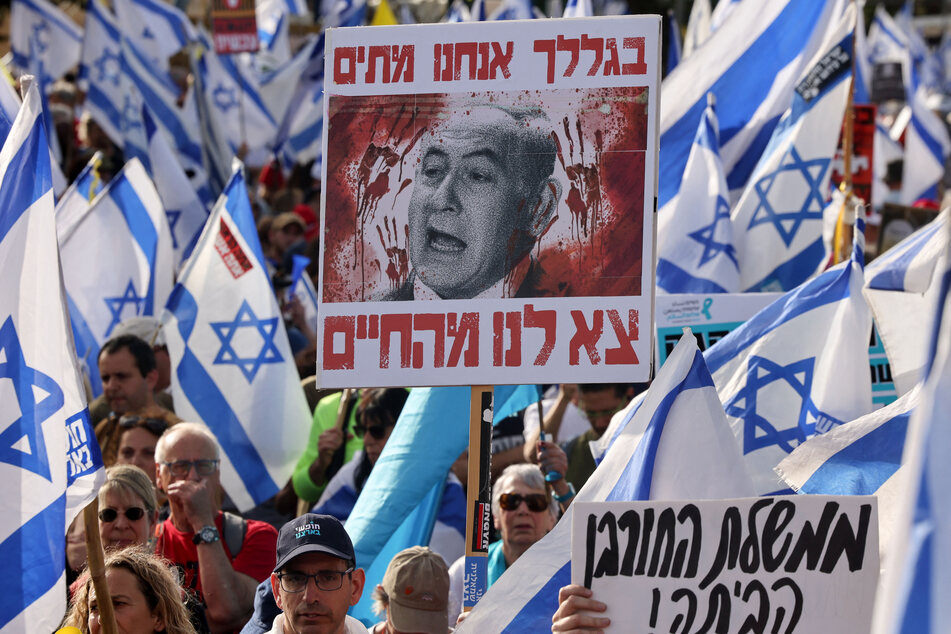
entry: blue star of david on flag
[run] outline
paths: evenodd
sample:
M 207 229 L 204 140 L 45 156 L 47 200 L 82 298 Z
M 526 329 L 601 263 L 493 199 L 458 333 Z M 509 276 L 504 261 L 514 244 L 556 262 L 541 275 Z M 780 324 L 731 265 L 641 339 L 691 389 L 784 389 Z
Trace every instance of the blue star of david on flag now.
M 39 53 L 45 53 L 49 45 L 50 31 L 49 25 L 44 22 L 36 22 L 33 27 L 33 33 L 32 38 Z
M 784 366 L 763 357 L 752 355 L 749 360 L 745 386 L 725 404 L 725 411 L 729 416 L 744 419 L 743 448 L 744 455 L 774 444 L 788 453 L 815 432 L 816 420 L 822 416 L 811 399 L 811 389 L 814 372 L 815 357 L 809 357 Z M 801 403 L 798 424 L 787 429 L 779 430 L 767 419 L 757 412 L 757 398 L 760 390 L 780 381 L 784 382 L 801 398 Z
M 270 363 L 282 363 L 283 359 L 280 354 L 274 341 L 274 337 L 278 330 L 278 317 L 259 320 L 245 299 L 232 322 L 214 322 L 210 324 L 222 345 L 212 363 L 219 365 L 234 365 L 238 367 L 249 383 L 253 382 L 256 375 L 262 365 Z M 233 346 L 233 339 L 236 332 L 242 328 L 252 328 L 259 333 L 263 341 L 260 351 L 254 356 L 240 356 Z
M 173 210 L 166 210 L 166 214 L 173 243 L 173 249 L 178 249 L 179 247 L 178 241 L 176 235 L 176 226 L 181 216 L 182 212 L 179 210 Z
M 234 88 L 227 88 L 220 83 L 213 91 L 213 99 L 216 106 L 225 114 L 230 109 L 239 105 L 236 97 Z
M 146 26 L 143 30 L 142 32 L 142 36 L 144 39 L 148 39 L 150 40 L 155 38 L 155 37 L 151 30 Z
M 723 196 L 717 196 L 715 215 L 712 222 L 698 230 L 688 234 L 689 237 L 703 246 L 703 250 L 698 267 L 702 267 L 707 263 L 712 260 L 720 253 L 725 254 L 739 271 L 739 267 L 735 248 L 731 242 L 720 242 L 716 240 L 716 231 L 718 224 L 722 221 L 730 222 L 730 206 Z
M 135 315 L 139 315 L 142 309 L 145 298 L 137 295 L 135 289 L 133 281 L 130 279 L 123 295 L 116 297 L 111 297 L 103 298 L 112 316 L 112 318 L 104 336 L 108 338 L 112 331 L 122 320 L 122 313 L 125 306 L 131 303 L 135 310 Z
M 114 86 L 119 86 L 120 80 L 120 69 L 121 67 L 120 56 L 118 52 L 105 48 L 100 57 L 93 62 L 98 72 L 98 81 L 110 81 Z
M 42 426 L 43 422 L 62 408 L 65 396 L 57 383 L 51 377 L 27 366 L 12 318 L 8 317 L 0 329 L 0 380 L 11 379 L 21 416 L 0 433 L 0 462 L 25 469 L 51 481 L 51 476 Z
M 831 162 L 829 158 L 819 158 L 806 161 L 802 159 L 793 144 L 775 171 L 758 180 L 754 186 L 759 202 L 752 216 L 748 229 L 764 223 L 772 223 L 786 246 L 790 246 L 803 222 L 810 220 L 821 220 L 824 204 L 824 199 L 820 187 L 825 173 Z M 795 179 L 801 178 L 807 189 L 804 200 L 797 195 L 791 198 L 784 191 L 784 199 L 770 202 L 769 193 L 778 180 Z M 796 207 L 801 199 L 801 206 Z

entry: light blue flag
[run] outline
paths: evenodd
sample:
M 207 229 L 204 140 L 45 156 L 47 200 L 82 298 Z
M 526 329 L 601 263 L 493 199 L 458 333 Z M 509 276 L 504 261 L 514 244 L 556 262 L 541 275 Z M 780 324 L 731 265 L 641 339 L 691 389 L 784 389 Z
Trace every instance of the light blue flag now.
M 787 489 L 772 470 L 789 453 L 816 433 L 822 433 L 872 411 L 871 381 L 868 370 L 868 345 L 872 324 L 870 312 L 863 298 L 864 222 L 857 218 L 852 257 L 782 296 L 705 351 L 705 358 L 716 383 L 718 392 L 759 494 L 764 495 Z
M 77 352 L 87 362 L 91 377 L 98 375 L 93 369 L 101 346 L 109 339 L 114 328 L 127 317 L 138 315 L 158 315 L 173 287 L 173 258 L 172 243 L 164 208 L 152 182 L 139 161 L 134 158 L 117 174 L 60 241 L 60 254 Z M 109 253 L 109 258 L 90 255 Z M 93 380 L 94 389 L 99 380 Z
M 874 634 L 935 634 L 946 631 L 951 619 L 951 572 L 948 567 L 948 555 L 951 551 L 951 500 L 947 495 L 947 483 L 951 481 L 951 463 L 947 460 L 951 446 L 951 429 L 946 413 L 951 410 L 951 316 L 951 272 L 947 250 L 944 266 L 940 273 L 940 292 L 937 299 L 927 362 L 924 369 L 921 401 L 910 421 L 903 463 L 907 472 L 907 484 L 902 491 L 903 503 L 897 515 L 897 526 L 888 553 L 882 587 L 877 597 L 873 626 Z
M 240 510 L 247 510 L 275 495 L 290 477 L 303 444 L 308 436 L 311 420 L 279 306 L 272 290 L 257 235 L 242 167 L 240 163 L 206 223 L 205 228 L 180 275 L 162 318 L 172 365 L 172 389 L 177 413 L 185 419 L 204 423 L 216 437 L 221 449 L 221 479 L 225 490 Z
M 508 385 L 504 386 L 495 386 L 494 391 L 494 405 L 493 418 L 496 423 L 523 410 L 527 407 L 536 404 L 541 397 L 541 390 L 539 385 Z
M 0 278 L 0 394 L 0 464 L 0 552 L 5 572 L 0 583 L 0 632 L 54 631 L 66 609 L 65 566 L 65 532 L 75 516 L 95 495 L 104 478 L 99 447 L 92 432 L 84 392 L 70 344 L 55 234 L 51 169 L 38 89 L 34 83 L 25 88 L 25 99 L 0 154 L 0 267 L 5 272 Z
M 155 67 L 164 71 L 169 69 L 168 58 L 197 38 L 196 30 L 186 15 L 174 5 L 160 0 L 114 0 L 113 3 L 120 28 L 125 36 L 135 43 L 146 59 Z
M 82 29 L 75 24 L 72 19 L 47 0 L 14 0 L 11 7 L 10 30 L 10 44 L 13 57 L 13 65 L 24 71 L 35 69 L 37 64 L 41 64 L 47 79 L 41 78 L 42 83 L 51 82 L 59 78 L 78 63 L 83 35 Z
M 666 74 L 670 74 L 673 70 L 680 62 L 682 54 L 681 32 L 674 10 L 669 10 L 667 15 L 668 19 L 667 24 L 668 29 L 667 46 L 667 55 Z
M 739 291 L 739 265 L 733 238 L 734 231 L 730 213 L 729 195 L 719 153 L 719 131 L 714 107 L 711 103 L 704 111 L 685 170 L 680 194 L 674 205 L 659 216 L 657 232 L 657 289 L 663 293 L 718 293 Z
M 720 127 L 721 156 L 731 192 L 738 193 L 746 183 L 782 114 L 789 106 L 795 83 L 805 65 L 818 49 L 825 31 L 835 25 L 843 4 L 838 0 L 768 0 L 738 3 L 731 17 L 704 44 L 705 55 L 686 57 L 678 68 L 664 81 L 661 107 L 658 206 L 660 215 L 677 195 L 693 140 L 710 92 L 715 93 Z
M 662 499 L 717 499 L 752 495 L 753 488 L 718 398 L 712 379 L 692 334 L 687 331 L 659 371 L 636 414 L 575 498 L 581 502 Z M 570 532 L 573 504 L 550 533 L 534 545 L 513 564 L 488 591 L 456 632 L 460 634 L 488 632 L 512 633 L 548 631 L 558 603 L 558 588 L 570 584 Z
M 826 253 L 822 238 L 823 222 L 832 163 L 836 153 L 842 122 L 849 96 L 853 49 L 854 7 L 850 6 L 834 30 L 797 80 L 792 104 L 777 126 L 742 195 L 731 213 L 734 232 L 733 236 L 739 259 L 740 291 L 784 291 L 792 289 L 822 269 Z

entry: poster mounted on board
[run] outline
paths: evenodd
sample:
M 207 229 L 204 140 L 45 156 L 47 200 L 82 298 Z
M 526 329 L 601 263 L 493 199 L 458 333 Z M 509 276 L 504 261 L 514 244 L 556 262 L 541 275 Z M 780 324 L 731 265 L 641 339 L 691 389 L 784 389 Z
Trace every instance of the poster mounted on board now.
M 605 615 L 613 622 L 606 632 L 668 632 L 675 634 L 702 632 L 780 632 L 784 634 L 868 634 L 879 571 L 878 500 L 873 496 L 837 496 L 797 495 L 708 501 L 575 503 L 572 521 L 571 582 L 591 588 L 595 598 L 609 606 Z
M 317 382 L 321 387 L 443 385 L 645 381 L 650 373 L 653 283 L 653 217 L 656 182 L 660 19 L 657 15 L 602 18 L 426 25 L 328 30 L 326 47 Z
M 211 15 L 211 22 L 215 52 L 220 55 L 248 52 L 255 52 L 259 50 L 259 43 L 254 0 L 214 0 Z

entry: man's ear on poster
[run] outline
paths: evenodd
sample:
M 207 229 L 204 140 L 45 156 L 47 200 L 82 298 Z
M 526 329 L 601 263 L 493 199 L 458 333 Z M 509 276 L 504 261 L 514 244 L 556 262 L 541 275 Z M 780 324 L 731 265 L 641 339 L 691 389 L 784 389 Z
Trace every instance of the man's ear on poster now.
M 557 211 L 563 190 L 561 182 L 553 176 L 549 176 L 540 184 L 537 191 L 527 207 L 529 215 L 527 226 L 527 230 L 535 243 L 547 232 L 557 219 L 558 215 Z

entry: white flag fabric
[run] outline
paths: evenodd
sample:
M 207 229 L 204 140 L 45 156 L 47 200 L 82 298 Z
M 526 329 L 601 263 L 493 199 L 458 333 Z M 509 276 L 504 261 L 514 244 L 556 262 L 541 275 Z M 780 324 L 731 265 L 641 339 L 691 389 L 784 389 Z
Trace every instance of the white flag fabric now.
M 753 495 L 753 487 L 726 420 L 712 380 L 693 336 L 688 330 L 659 371 L 640 407 L 632 411 L 630 421 L 576 497 L 576 501 L 668 500 L 729 498 Z M 572 505 L 551 532 L 522 555 L 487 592 L 456 632 L 460 634 L 488 632 L 520 633 L 546 631 L 557 608 L 558 589 L 570 583 L 570 533 Z
M 99 167 L 102 161 L 102 151 L 96 151 L 84 168 L 56 203 L 55 210 L 57 237 L 60 242 L 71 231 L 73 227 L 85 214 L 91 202 L 101 191 L 104 185 L 99 174 Z
M 864 256 L 861 251 L 864 221 L 857 219 L 855 235 L 858 240 L 851 259 L 838 265 L 782 296 L 708 349 L 704 356 L 716 383 L 718 392 L 759 494 L 763 495 L 787 489 L 772 469 L 786 456 L 815 433 L 822 433 L 872 411 L 871 381 L 868 371 L 868 343 L 872 325 L 870 312 L 862 296 Z
M 889 360 L 893 379 L 898 394 L 906 394 L 919 380 L 926 361 L 932 320 L 931 308 L 935 305 L 940 289 L 940 275 L 944 268 L 943 263 L 948 243 L 948 222 L 950 211 L 946 209 L 935 219 L 874 260 L 867 268 L 864 293 L 870 307 Z
M 739 265 L 733 239 L 733 229 L 730 213 L 729 194 L 719 154 L 719 130 L 713 104 L 705 109 L 684 173 L 679 196 L 675 203 L 658 217 L 657 240 L 658 261 L 657 268 L 657 284 L 659 293 L 718 293 L 739 291 Z
M 87 92 L 83 107 L 114 143 L 121 148 L 123 144 L 122 123 L 123 106 L 121 36 L 115 18 L 110 10 L 98 0 L 90 0 L 87 5 L 84 37 L 78 79 L 80 86 Z
M 194 27 L 186 15 L 179 9 L 170 3 L 159 0 L 113 0 L 118 23 L 125 36 L 132 40 L 152 65 L 165 71 L 169 69 L 168 58 L 196 39 L 197 35 Z
M 85 398 L 69 336 L 55 232 L 51 170 L 45 132 L 41 119 L 41 98 L 35 85 L 31 85 L 0 155 L 0 271 L 0 359 L 0 481 L 4 493 L 0 497 L 0 555 L 5 571 L 0 581 L 0 633 L 51 631 L 57 628 L 66 608 L 65 567 L 65 532 L 74 517 L 95 495 L 104 477 L 99 447 L 91 429 Z
M 567 2 L 562 17 L 566 18 L 577 17 L 590 17 L 594 15 L 594 13 L 591 0 L 567 0 Z
M 240 510 L 247 510 L 275 495 L 291 475 L 302 446 L 308 438 L 311 419 L 281 314 L 260 251 L 242 168 L 238 168 L 219 199 L 167 305 L 162 320 L 173 368 L 173 392 L 177 413 L 185 419 L 204 422 L 216 437 L 221 449 L 222 485 Z
M 683 42 L 682 59 L 686 58 L 703 44 L 711 36 L 711 6 L 709 0 L 695 0 L 692 5 Z
M 947 459 L 951 448 L 951 427 L 948 423 L 948 413 L 951 409 L 951 309 L 949 290 L 951 279 L 946 251 L 945 266 L 940 273 L 940 291 L 938 295 L 920 403 L 910 420 L 903 459 L 907 471 L 906 484 L 902 491 L 896 531 L 889 548 L 890 554 L 876 600 L 872 629 L 875 634 L 937 634 L 946 631 L 951 619 L 951 572 L 947 564 L 951 559 L 951 499 L 947 494 L 947 485 L 951 480 L 951 462 Z
M 262 76 L 256 86 L 261 99 L 274 121 L 282 122 L 292 105 L 287 95 L 293 95 L 301 82 L 307 82 L 309 73 L 314 60 L 318 55 L 322 60 L 324 43 L 322 37 L 309 35 L 294 57 L 273 71 Z M 320 52 L 315 51 L 316 47 L 320 47 Z
M 60 247 L 67 293 L 76 311 L 71 315 L 78 323 L 73 326 L 92 334 L 98 347 L 109 339 L 114 328 L 126 318 L 138 315 L 158 315 L 173 287 L 173 263 L 172 242 L 163 206 L 154 186 L 140 162 L 134 159 L 127 163 L 94 200 L 83 217 L 64 238 Z M 94 360 L 98 357 L 98 348 L 88 358 Z
M 849 93 L 852 59 L 855 10 L 851 5 L 828 39 L 797 81 L 792 105 L 778 125 L 762 157 L 732 213 L 735 243 L 739 255 L 740 289 L 747 291 L 785 291 L 795 287 L 819 271 L 825 252 L 822 239 L 823 215 L 830 176 Z
M 40 78 L 42 84 L 59 78 L 79 62 L 81 45 L 83 37 L 82 30 L 73 20 L 48 0 L 13 0 L 10 21 L 10 43 L 14 65 L 25 71 L 35 68 L 37 63 L 41 63 L 45 78 Z
M 306 65 L 302 71 L 294 95 L 286 112 L 277 139 L 278 155 L 284 166 L 288 169 L 295 163 L 305 164 L 310 161 L 315 161 L 315 167 L 319 172 L 322 149 L 323 119 L 323 69 L 324 35 L 322 31 L 310 52 L 310 56 Z

